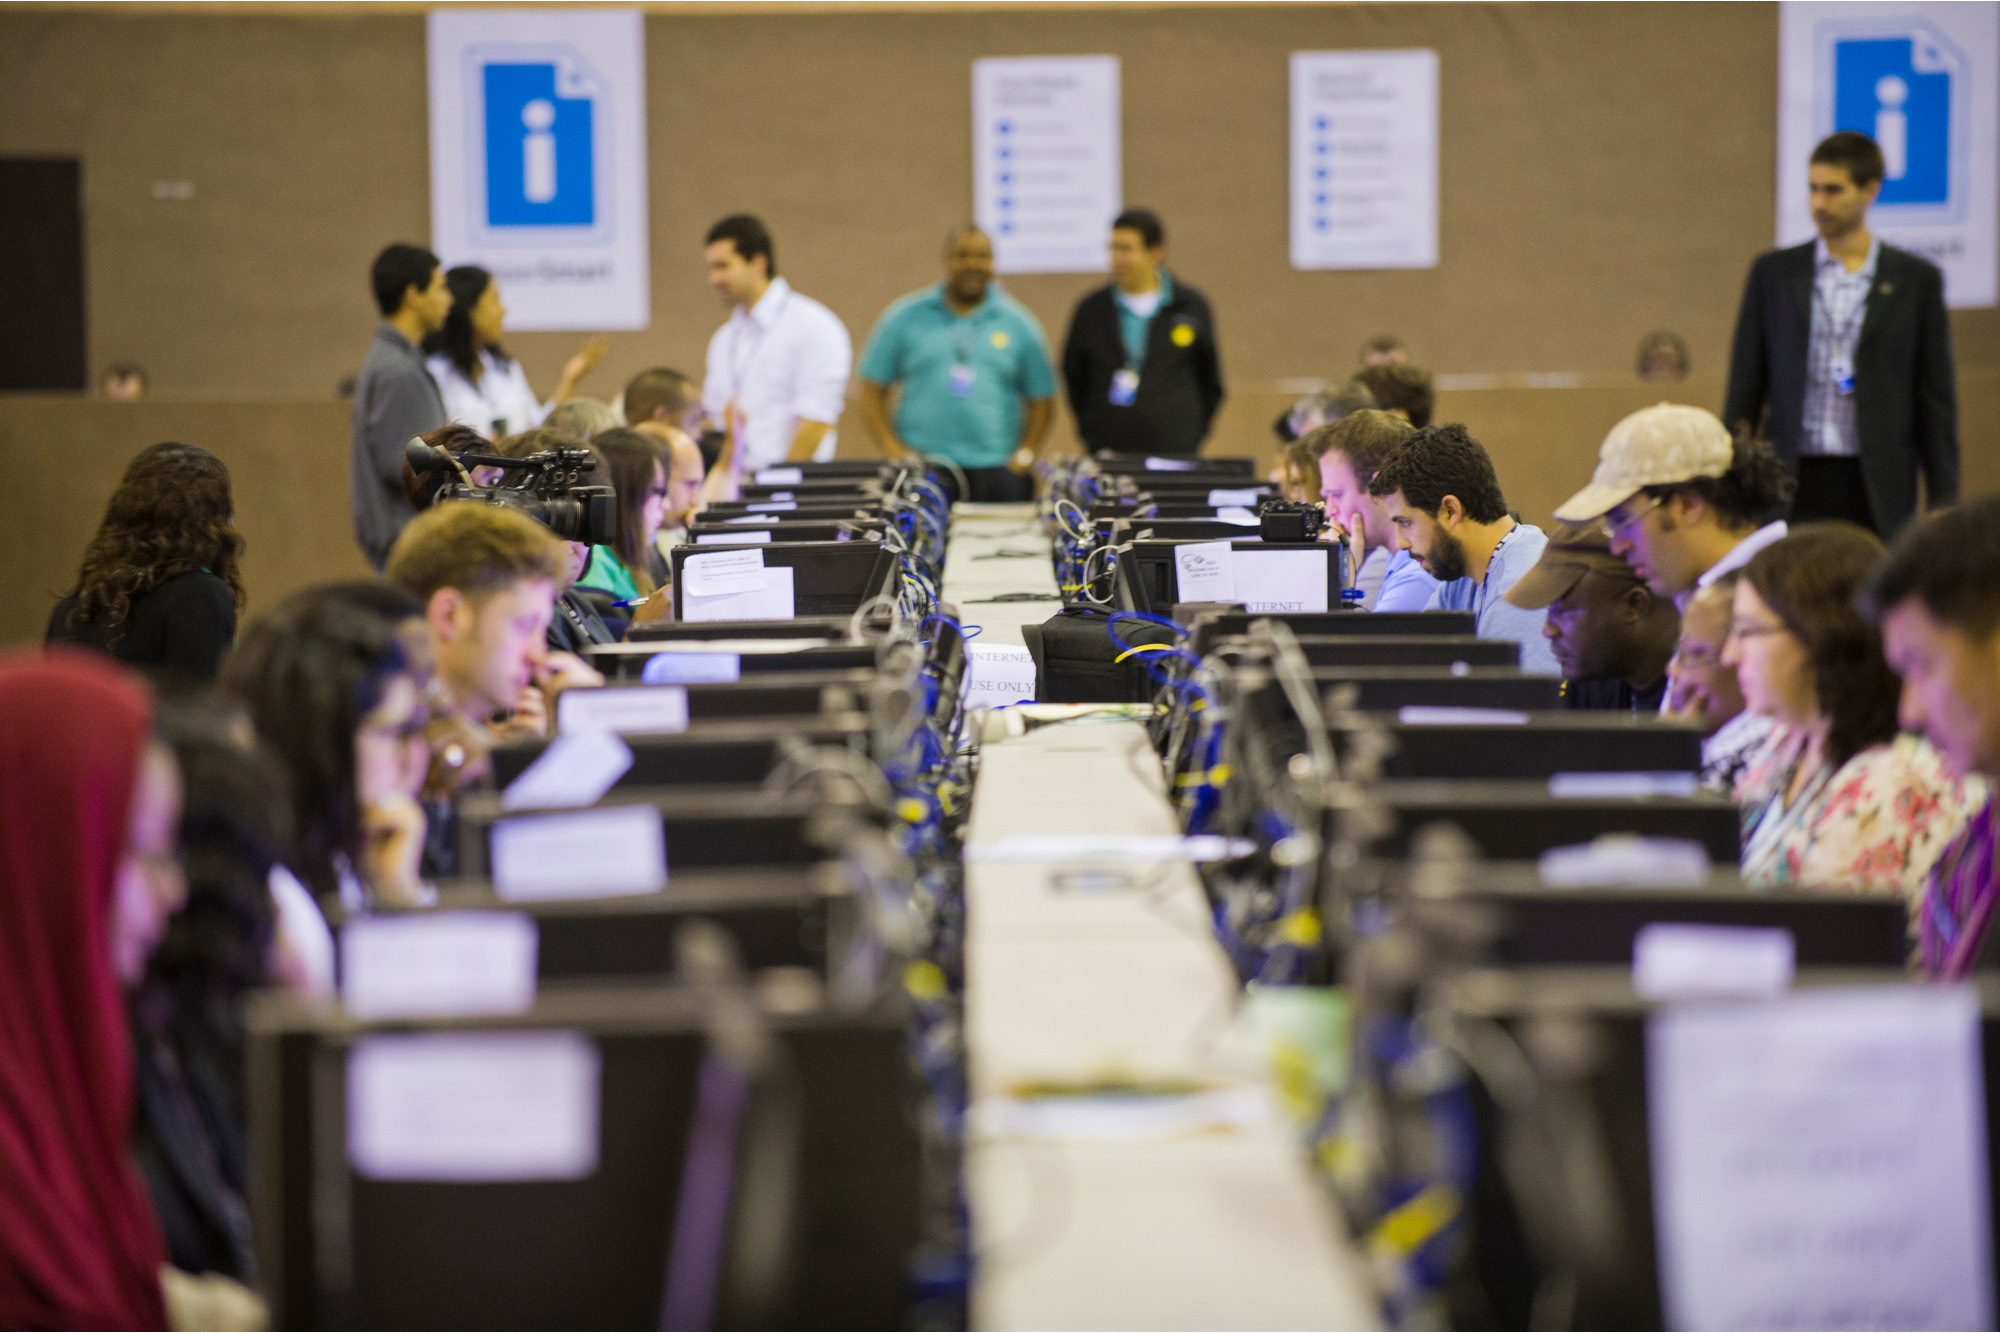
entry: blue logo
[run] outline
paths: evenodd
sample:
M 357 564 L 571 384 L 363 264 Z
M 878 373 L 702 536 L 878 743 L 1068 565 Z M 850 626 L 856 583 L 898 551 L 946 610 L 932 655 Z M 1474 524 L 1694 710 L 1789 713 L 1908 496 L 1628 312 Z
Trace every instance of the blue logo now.
M 592 226 L 597 222 L 594 170 L 594 110 L 592 98 L 559 96 L 555 63 L 487 63 L 482 66 L 487 226 L 498 227 Z
M 1835 42 L 1834 128 L 1864 132 L 1881 147 L 1887 167 L 1879 202 L 1885 205 L 1908 204 L 1945 205 L 1951 197 L 1951 120 L 1953 75 L 1936 39 L 1928 36 L 1850 40 Z

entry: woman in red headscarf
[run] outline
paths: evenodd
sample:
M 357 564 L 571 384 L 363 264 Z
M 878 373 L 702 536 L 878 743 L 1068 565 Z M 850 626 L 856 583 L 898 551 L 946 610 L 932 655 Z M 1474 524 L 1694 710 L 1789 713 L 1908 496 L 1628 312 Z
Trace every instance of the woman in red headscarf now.
M 171 860 L 180 786 L 170 755 L 150 741 L 151 706 L 143 688 L 112 664 L 58 651 L 45 658 L 0 659 L 0 1328 L 163 1328 L 162 1243 L 145 1190 L 126 1152 L 134 1101 L 134 1070 L 120 979 L 135 980 L 172 907 L 180 877 Z

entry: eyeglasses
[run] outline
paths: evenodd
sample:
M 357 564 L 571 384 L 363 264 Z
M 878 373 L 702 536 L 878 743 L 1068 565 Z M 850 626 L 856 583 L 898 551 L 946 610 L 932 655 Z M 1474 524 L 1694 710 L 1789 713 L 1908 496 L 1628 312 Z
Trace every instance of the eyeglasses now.
M 1663 504 L 1666 496 L 1653 496 L 1646 507 L 1633 514 L 1623 514 L 1623 503 L 1599 519 L 1599 529 L 1607 539 L 1618 537 L 1620 533 L 1633 528 L 1649 513 Z
M 1781 624 L 1757 624 L 1753 622 L 1734 621 L 1731 626 L 1730 633 L 1732 637 L 1741 640 L 1789 633 L 1789 628 Z

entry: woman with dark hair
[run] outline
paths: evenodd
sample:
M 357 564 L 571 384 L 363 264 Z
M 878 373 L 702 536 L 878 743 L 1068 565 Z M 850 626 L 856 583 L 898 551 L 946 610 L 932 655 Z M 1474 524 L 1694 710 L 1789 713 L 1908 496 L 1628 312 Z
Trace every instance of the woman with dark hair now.
M 86 550 L 76 585 L 51 613 L 46 642 L 88 646 L 135 667 L 163 669 L 197 680 L 214 679 L 221 657 L 233 641 L 243 593 L 239 564 L 245 541 L 232 525 L 233 505 L 228 471 L 219 459 L 200 447 L 166 442 L 145 449 L 133 459 L 112 496 L 100 528 Z
M 594 336 L 568 361 L 549 405 L 538 400 L 521 366 L 507 354 L 501 343 L 506 313 L 492 274 L 479 266 L 467 265 L 449 269 L 444 277 L 453 302 L 442 329 L 424 341 L 428 371 L 438 384 L 449 421 L 472 428 L 493 441 L 541 425 L 550 407 L 572 398 L 579 383 L 608 350 L 609 342 L 602 335 Z
M 1744 568 L 1735 588 L 1732 622 L 1721 660 L 1735 669 L 1747 710 L 1773 721 L 1772 734 L 1735 789 L 1744 817 L 1743 878 L 1751 883 L 1900 894 L 1916 903 L 1933 863 L 1986 798 L 1982 783 L 1951 772 L 1940 754 L 1921 738 L 1898 734 L 1899 679 L 1884 659 L 1880 633 L 1861 616 L 1856 597 L 1883 552 L 1880 539 L 1853 524 L 1824 522 L 1803 525 L 1757 553 Z
M 617 527 L 614 547 L 595 546 L 589 565 L 577 581 L 579 586 L 599 590 L 624 601 L 649 597 L 665 579 L 666 571 L 653 541 L 667 514 L 668 474 L 659 446 L 649 437 L 626 427 L 601 433 L 592 439 L 591 446 L 604 462 L 617 496 Z

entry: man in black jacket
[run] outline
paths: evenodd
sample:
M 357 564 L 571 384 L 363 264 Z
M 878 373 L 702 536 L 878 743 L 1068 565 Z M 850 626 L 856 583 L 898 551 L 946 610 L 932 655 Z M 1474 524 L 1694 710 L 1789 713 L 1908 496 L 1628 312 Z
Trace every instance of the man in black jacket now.
M 1841 131 L 1817 145 L 1808 168 L 1812 211 L 1819 236 L 1813 243 L 1763 254 L 1752 266 L 1735 332 L 1723 420 L 1732 428 L 1762 429 L 1798 480 L 1791 521 L 1844 518 L 1891 537 L 1917 514 L 1920 469 L 1930 507 L 1954 503 L 1959 485 L 1956 397 L 1949 328 L 1940 269 L 1916 254 L 1883 244 L 1866 226 L 1866 213 L 1881 188 L 1885 161 L 1875 142 L 1855 131 Z
M 1203 295 L 1164 269 L 1164 228 L 1150 210 L 1131 209 L 1114 219 L 1110 251 L 1114 282 L 1085 296 L 1074 311 L 1063 354 L 1062 371 L 1069 403 L 1087 450 L 1167 456 L 1196 454 L 1223 396 L 1213 317 Z

